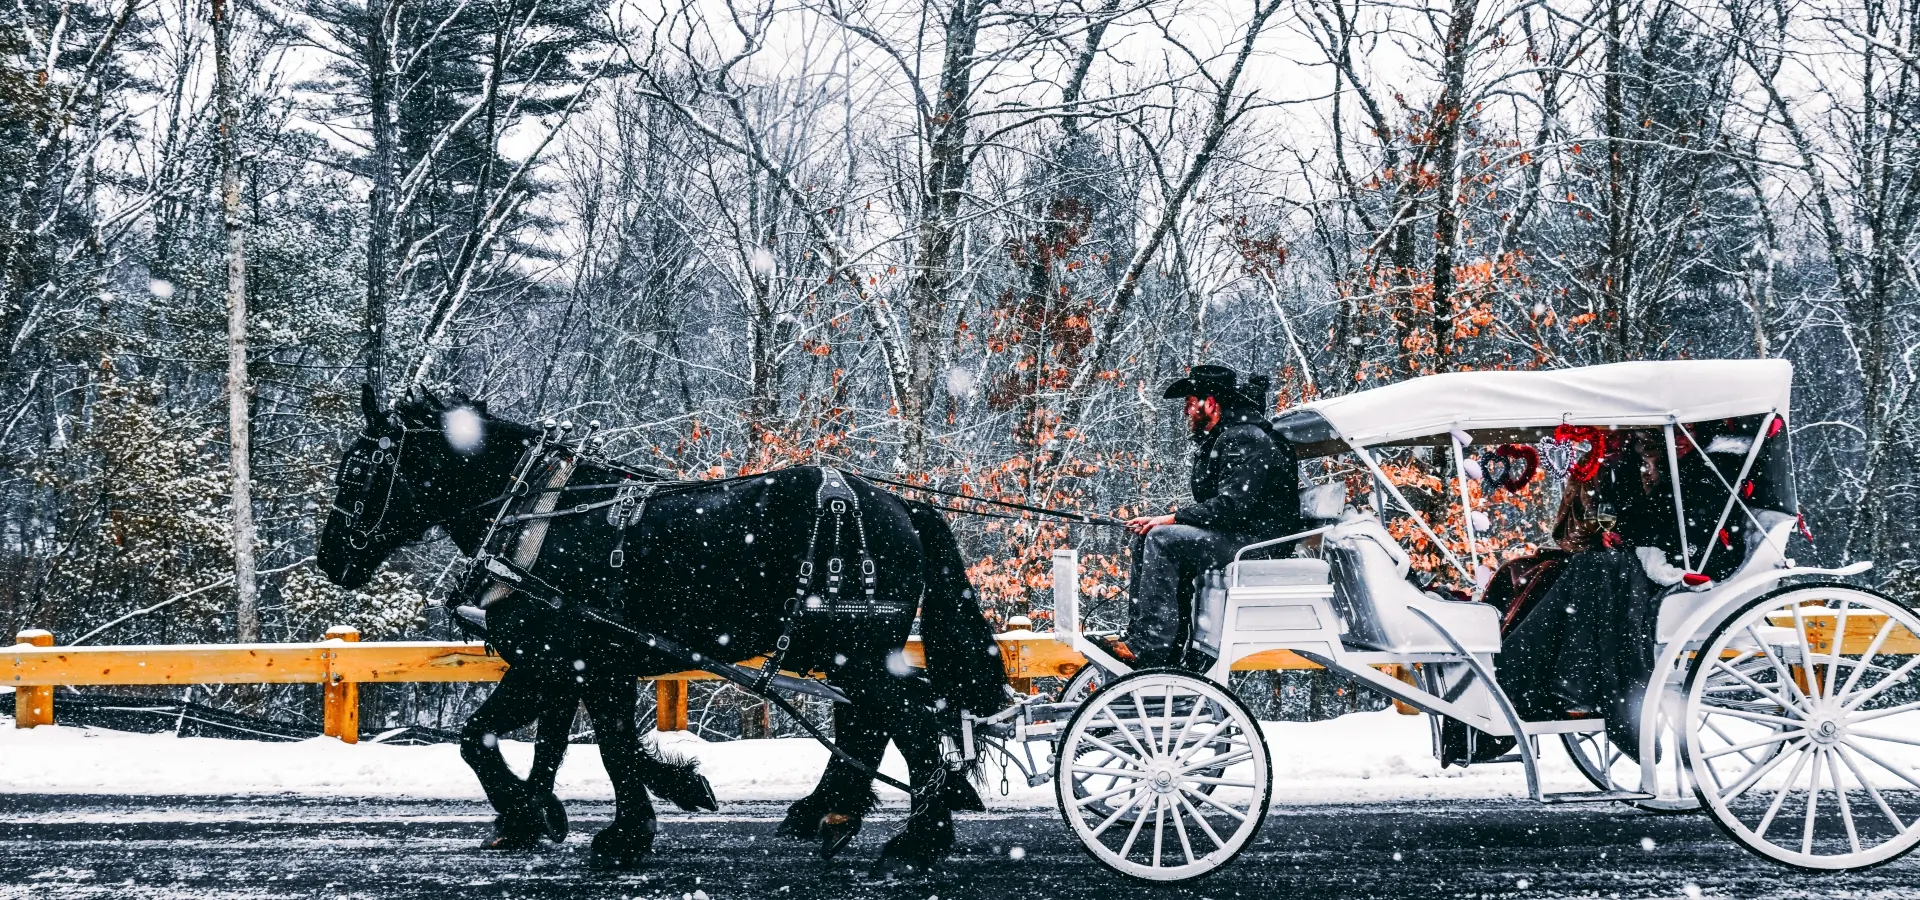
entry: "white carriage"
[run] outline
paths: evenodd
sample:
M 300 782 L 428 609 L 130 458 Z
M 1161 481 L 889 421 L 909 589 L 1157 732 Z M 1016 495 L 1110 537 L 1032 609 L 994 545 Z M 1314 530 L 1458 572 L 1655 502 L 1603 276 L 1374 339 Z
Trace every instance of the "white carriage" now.
M 1260 723 L 1227 686 L 1230 665 L 1256 653 L 1286 649 L 1430 714 L 1438 754 L 1443 716 L 1490 736 L 1517 738 L 1515 752 L 1494 761 L 1520 764 L 1530 797 L 1543 802 L 1618 801 L 1665 812 L 1704 809 L 1731 837 L 1758 854 L 1787 865 L 1820 871 L 1862 868 L 1895 859 L 1920 843 L 1920 695 L 1911 676 L 1920 664 L 1920 616 L 1903 603 L 1839 580 L 1868 569 L 1866 561 L 1835 570 L 1798 567 L 1784 549 L 1798 518 L 1791 511 L 1752 505 L 1742 496 L 1769 441 L 1784 443 L 1792 370 L 1785 361 L 1630 362 L 1559 371 L 1446 373 L 1296 407 L 1274 421 L 1305 458 L 1349 452 L 1371 476 L 1372 503 L 1352 504 L 1338 488 L 1302 492 L 1311 530 L 1246 547 L 1202 595 L 1194 619 L 1194 645 L 1215 660 L 1205 672 L 1133 671 L 1078 633 L 1077 556 L 1069 549 L 1055 553 L 1055 634 L 1090 660 L 1060 696 L 970 722 L 965 756 L 999 740 L 1035 784 L 1053 780 L 1065 821 L 1092 856 L 1116 871 L 1150 881 L 1179 881 L 1202 876 L 1231 860 L 1255 838 L 1272 796 L 1272 775 Z M 1469 581 L 1481 561 L 1462 453 L 1472 443 L 1533 441 L 1562 425 L 1648 430 L 1664 437 L 1686 570 L 1703 572 L 1716 547 L 1687 547 L 1678 455 L 1700 423 L 1735 418 L 1758 423 L 1735 468 L 1713 471 L 1726 495 L 1701 512 L 1750 528 L 1745 559 L 1716 581 L 1687 578 L 1660 595 L 1651 680 L 1637 709 L 1638 746 L 1619 753 L 1601 717 L 1524 721 L 1499 685 L 1500 613 L 1489 604 L 1448 599 L 1409 581 L 1409 554 L 1390 534 L 1381 514 L 1393 504 Z M 1426 521 L 1381 469 L 1381 449 L 1425 445 L 1452 456 L 1461 514 L 1457 523 Z M 1560 741 L 1595 790 L 1557 794 L 1541 790 L 1541 737 Z M 1269 544 L 1301 545 L 1289 559 L 1240 558 Z M 1446 549 L 1441 530 L 1464 537 L 1466 559 Z M 1409 683 L 1379 670 L 1388 665 L 1413 674 Z M 1034 741 L 1051 744 L 1050 760 L 1032 752 Z

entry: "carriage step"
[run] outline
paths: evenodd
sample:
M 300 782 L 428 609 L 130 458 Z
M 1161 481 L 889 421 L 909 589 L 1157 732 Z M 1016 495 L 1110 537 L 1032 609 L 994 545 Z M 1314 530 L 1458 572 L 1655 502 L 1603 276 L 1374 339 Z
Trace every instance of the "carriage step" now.
M 1584 792 L 1547 793 L 1540 798 L 1543 803 L 1553 804 L 1634 801 L 1652 799 L 1654 794 L 1632 791 L 1593 791 Z
M 1523 729 L 1528 735 L 1581 733 L 1596 733 L 1606 730 L 1606 719 L 1599 717 L 1590 718 L 1531 721 L 1521 723 Z

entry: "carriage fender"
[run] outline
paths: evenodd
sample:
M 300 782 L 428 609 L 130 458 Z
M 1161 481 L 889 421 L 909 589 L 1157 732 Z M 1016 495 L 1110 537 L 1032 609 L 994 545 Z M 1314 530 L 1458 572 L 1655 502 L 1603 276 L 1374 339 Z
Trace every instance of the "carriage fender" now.
M 1657 677 L 1648 685 L 1646 700 L 1656 709 L 1664 708 L 1667 698 L 1678 699 L 1670 690 L 1682 682 L 1685 671 L 1678 666 L 1680 658 L 1695 637 L 1704 638 L 1707 630 L 1736 612 L 1740 606 L 1775 587 L 1781 579 L 1796 576 L 1847 577 L 1867 571 L 1872 567 L 1871 561 L 1862 561 L 1838 568 L 1819 568 L 1785 567 L 1744 574 L 1709 591 L 1671 595 L 1662 603 L 1656 633 L 1656 654 L 1653 673 L 1665 673 L 1664 677 Z M 1641 759 L 1656 758 L 1655 745 L 1660 728 L 1643 728 L 1639 729 Z M 1642 791 L 1657 792 L 1657 766 L 1643 766 L 1642 771 Z M 1668 622 L 1679 619 L 1678 627 L 1670 627 Z M 1665 709 L 1670 714 L 1677 714 L 1677 710 Z
M 1671 593 L 1661 604 L 1656 629 L 1656 642 L 1676 654 L 1684 650 L 1688 638 L 1702 633 L 1707 626 L 1732 612 L 1733 607 L 1771 589 L 1783 578 L 1802 576 L 1847 577 L 1867 571 L 1873 565 L 1868 560 L 1837 568 L 1821 568 L 1783 567 L 1742 574 L 1707 591 Z

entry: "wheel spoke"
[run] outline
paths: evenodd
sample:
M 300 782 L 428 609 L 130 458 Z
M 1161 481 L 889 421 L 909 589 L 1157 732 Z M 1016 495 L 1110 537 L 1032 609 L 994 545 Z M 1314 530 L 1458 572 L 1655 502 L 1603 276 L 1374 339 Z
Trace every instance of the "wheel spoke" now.
M 1177 800 L 1184 801 L 1178 794 L 1174 794 L 1171 798 L 1167 798 L 1164 804 L 1174 823 L 1177 837 L 1187 865 L 1192 865 L 1196 860 L 1191 843 L 1190 838 L 1180 806 L 1173 801 Z
M 1916 668 L 1920 668 L 1920 655 L 1917 655 L 1892 673 L 1859 693 L 1853 699 L 1843 702 L 1842 707 L 1847 710 L 1854 710 L 1886 689 L 1904 682 L 1907 675 L 1912 673 Z
M 1792 736 L 1783 731 L 1775 732 L 1770 737 L 1721 748 L 1703 755 L 1703 759 L 1711 759 L 1732 753 L 1738 753 L 1751 764 L 1756 762 L 1753 758 L 1747 755 L 1745 751 L 1790 740 Z M 1732 740 L 1716 728 L 1708 725 L 1724 740 Z
M 1756 645 L 1758 655 L 1766 660 L 1777 674 L 1782 684 L 1786 685 L 1798 702 L 1806 702 L 1807 698 L 1792 679 L 1791 674 L 1772 651 L 1770 646 L 1759 635 L 1751 623 L 1746 626 L 1746 632 Z M 1783 704 L 1791 707 L 1793 704 Z
M 1844 744 L 1836 747 L 1836 754 L 1853 774 L 1876 804 L 1880 810 L 1894 826 L 1897 832 L 1904 832 L 1908 827 L 1896 813 L 1892 810 L 1876 787 L 1866 778 L 1864 773 L 1847 752 L 1848 748 Z
M 1165 816 L 1166 804 L 1164 795 L 1156 797 L 1154 813 L 1155 824 L 1153 840 L 1152 867 L 1157 868 L 1162 867 L 1165 827 Z
M 1844 744 L 1863 757 L 1875 763 L 1916 788 L 1920 788 L 1920 782 L 1907 772 L 1888 763 L 1872 752 L 1852 741 L 1850 736 L 1842 739 Z
M 1804 722 L 1800 720 L 1720 706 L 1708 706 L 1703 709 L 1704 715 L 1725 715 L 1752 721 L 1785 726 L 1795 728 L 1804 728 Z
M 1129 858 L 1133 847 L 1145 823 L 1149 817 L 1143 807 L 1140 815 L 1136 816 L 1127 836 L 1118 852 L 1118 857 L 1124 860 Z M 1154 797 L 1157 805 L 1157 796 L 1147 792 L 1146 796 Z
M 1128 812 L 1140 804 L 1147 792 L 1140 792 L 1112 813 L 1095 828 L 1091 831 L 1091 837 L 1097 839 L 1115 822 L 1119 820 Z
M 1857 831 L 1851 813 L 1850 806 L 1839 769 L 1839 763 L 1836 759 L 1837 751 L 1829 749 L 1824 755 L 1836 796 L 1840 816 L 1845 826 L 1852 853 L 1859 853 L 1861 849 Z M 1844 634 L 1844 628 L 1837 633 Z
M 1249 759 L 1253 756 L 1250 749 L 1224 757 L 1212 757 L 1206 760 L 1192 764 L 1182 769 L 1183 775 L 1209 769 L 1224 768 Z
M 1104 800 L 1118 794 L 1143 790 L 1138 785 L 1131 784 L 1123 786 L 1116 787 L 1100 793 L 1080 798 L 1075 798 L 1072 802 L 1075 807 L 1081 807 Z
M 1861 729 L 1849 728 L 1848 735 L 1855 737 L 1904 744 L 1914 746 L 1920 746 L 1920 738 L 1901 737 L 1866 731 Z
M 1213 799 L 1210 795 L 1196 791 L 1181 784 L 1180 791 L 1183 793 L 1214 807 L 1240 821 L 1245 823 L 1247 815 L 1240 812 Z M 1249 810 L 1251 812 L 1265 812 Z
M 1132 704 L 1136 713 L 1137 720 L 1140 724 L 1141 736 L 1151 756 L 1157 756 L 1164 752 L 1155 738 L 1155 730 L 1151 722 L 1151 717 L 1147 714 L 1141 690 L 1131 693 Z
M 1227 787 L 1252 789 L 1257 788 L 1258 784 L 1254 782 L 1236 781 L 1226 779 L 1195 774 L 1185 775 L 1183 780 L 1196 783 Z
M 1809 745 L 1800 749 L 1796 756 L 1795 765 L 1780 788 L 1755 832 L 1758 837 L 1764 840 L 1765 836 L 1808 759 L 1813 753 L 1813 748 Z
M 1732 788 L 1718 795 L 1719 802 L 1729 804 L 1743 795 L 1759 781 L 1789 758 L 1793 754 L 1802 749 L 1803 743 L 1790 746 L 1766 762 L 1749 770 L 1747 774 L 1741 777 Z M 1708 773 L 1718 780 L 1718 773 L 1708 766 Z M 1714 786 L 1718 788 L 1717 782 Z
M 1723 663 L 1716 661 L 1715 666 L 1746 685 L 1750 689 L 1760 694 L 1783 709 L 1790 712 L 1797 712 L 1797 708 L 1793 703 L 1769 690 L 1764 686 L 1754 681 L 1744 674 L 1727 666 Z M 1790 678 L 1787 683 L 1792 684 Z
M 1795 603 L 1792 607 L 1795 629 L 1801 652 L 1802 668 L 1809 683 L 1807 687 L 1809 702 L 1815 694 L 1824 697 L 1824 692 L 1818 682 L 1818 674 L 1807 631 L 1802 605 Z M 1816 763 L 1814 782 L 1818 782 L 1818 768 Z M 1808 841 L 1811 835 L 1809 830 Z
M 1104 751 L 1112 755 L 1116 761 L 1129 762 L 1137 766 L 1143 766 L 1146 759 L 1144 756 L 1137 756 L 1113 745 L 1107 741 L 1089 732 L 1082 732 L 1082 739 Z
M 1920 711 L 1920 700 L 1898 706 L 1875 710 L 1848 717 L 1848 725 L 1852 725 L 1913 711 Z
M 1805 811 L 1802 846 L 1801 853 L 1811 855 L 1813 837 L 1816 820 L 1820 792 L 1821 766 L 1825 752 L 1824 748 L 1815 748 L 1813 755 L 1813 764 L 1810 774 L 1810 790 Z
M 1199 810 L 1182 794 L 1175 794 L 1180 803 L 1189 813 L 1194 820 L 1213 842 L 1216 848 L 1225 848 L 1227 845 L 1226 841 L 1222 840 Z
M 1155 755 L 1143 747 L 1138 737 L 1113 714 L 1111 705 L 1101 708 L 1101 713 L 1119 730 L 1133 748 L 1137 755 L 1137 760 L 1143 762 L 1152 758 Z
M 1859 679 L 1866 670 L 1870 662 L 1878 653 L 1884 642 L 1890 635 L 1897 621 L 1891 616 L 1887 616 L 1875 637 L 1837 695 L 1843 698 L 1853 690 Z
M 1101 766 L 1083 766 L 1075 763 L 1071 768 L 1074 773 L 1079 773 L 1110 776 L 1130 779 L 1136 781 L 1145 780 L 1146 776 L 1142 772 L 1135 770 L 1118 769 Z
M 1835 627 L 1830 640 L 1828 674 L 1827 680 L 1823 685 L 1823 698 L 1831 699 L 1838 674 L 1837 668 L 1842 659 L 1847 628 L 1848 613 L 1852 604 L 1843 598 L 1840 602 L 1840 606 Z

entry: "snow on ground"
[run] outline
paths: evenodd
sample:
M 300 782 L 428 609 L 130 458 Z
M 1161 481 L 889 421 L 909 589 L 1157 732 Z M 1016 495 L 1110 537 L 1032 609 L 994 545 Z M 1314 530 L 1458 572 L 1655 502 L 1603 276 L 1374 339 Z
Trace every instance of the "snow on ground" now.
M 411 746 L 347 745 L 327 737 L 286 744 L 141 734 L 61 726 L 19 730 L 0 719 L 0 793 L 78 793 L 120 795 L 298 795 L 429 799 L 482 798 L 479 786 L 454 745 Z M 1317 723 L 1264 723 L 1275 776 L 1274 805 L 1437 799 L 1492 799 L 1524 796 L 1524 776 L 1517 764 L 1441 770 L 1431 756 L 1427 719 L 1387 710 Z M 661 746 L 698 759 L 721 801 L 789 801 L 808 793 L 828 760 L 828 751 L 808 739 L 708 742 L 687 733 L 661 734 Z M 564 799 L 611 799 L 611 791 L 595 746 L 573 746 L 559 775 L 557 793 Z M 1009 794 L 1000 797 L 1000 771 L 989 765 L 986 798 L 992 808 L 1054 806 L 1053 786 L 1028 787 L 1019 771 L 1009 772 Z M 1547 790 L 1590 789 L 1552 743 L 1542 767 Z M 532 744 L 507 740 L 501 745 L 510 763 L 522 773 L 532 758 Z M 905 779 L 905 766 L 891 747 L 883 771 Z M 1034 756 L 1044 761 L 1046 745 L 1034 745 Z M 883 788 L 883 798 L 904 800 L 900 794 Z

